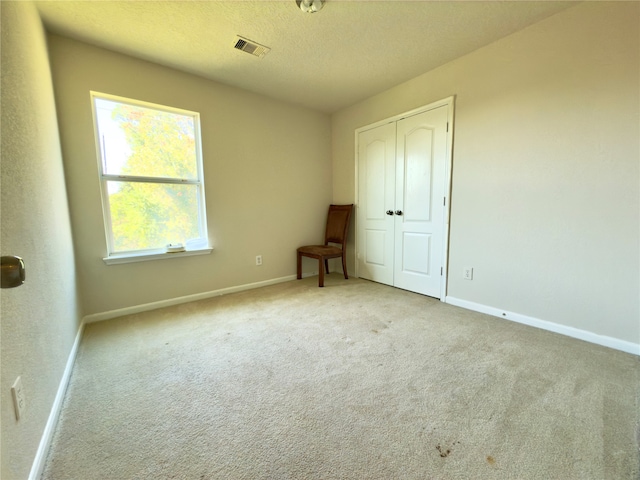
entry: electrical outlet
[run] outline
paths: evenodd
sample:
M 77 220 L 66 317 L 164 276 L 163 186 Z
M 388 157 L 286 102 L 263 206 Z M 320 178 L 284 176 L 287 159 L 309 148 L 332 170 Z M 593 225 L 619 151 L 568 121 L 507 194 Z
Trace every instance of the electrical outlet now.
M 11 388 L 11 392 L 14 404 L 16 420 L 20 420 L 24 413 L 26 405 L 25 397 L 20 375 L 16 380 Z
M 263 262 L 262 261 L 262 257 L 261 255 L 257 255 L 256 258 L 256 264 L 257 266 L 261 266 Z
M 472 280 L 473 278 L 473 268 L 471 267 L 464 267 L 463 270 L 463 278 L 467 280 Z

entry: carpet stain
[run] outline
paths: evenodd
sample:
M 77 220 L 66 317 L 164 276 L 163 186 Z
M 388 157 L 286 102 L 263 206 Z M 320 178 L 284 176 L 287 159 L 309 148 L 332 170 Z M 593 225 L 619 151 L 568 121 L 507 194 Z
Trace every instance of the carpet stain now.
M 455 445 L 461 443 L 457 441 L 456 440 L 450 448 L 442 447 L 439 443 L 436 447 L 440 455 L 440 457 L 444 458 L 448 457 L 451 453 L 451 448 L 453 448 L 453 445 Z
M 491 456 L 487 456 L 486 461 L 487 459 L 487 461 L 490 465 L 494 465 L 496 462 L 496 460 Z
M 437 445 L 436 448 L 439 452 L 440 453 L 440 457 L 444 458 L 448 456 L 451 452 L 450 448 L 445 450 L 445 449 L 439 445 Z
M 389 327 L 390 326 L 383 322 L 377 322 L 377 328 L 371 330 L 372 333 L 377 334 L 384 330 L 388 329 Z

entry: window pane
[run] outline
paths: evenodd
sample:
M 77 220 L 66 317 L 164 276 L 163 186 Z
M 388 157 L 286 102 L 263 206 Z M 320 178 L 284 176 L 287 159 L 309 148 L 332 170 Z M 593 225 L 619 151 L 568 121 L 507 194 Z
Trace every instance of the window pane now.
M 112 228 L 115 252 L 145 249 L 163 248 L 168 244 L 182 243 L 202 237 L 198 223 L 198 186 L 128 182 L 116 182 L 108 181 L 108 186 Z
M 173 113 L 96 98 L 95 103 L 104 174 L 163 177 L 197 179 L 197 165 L 194 120 L 191 116 Z

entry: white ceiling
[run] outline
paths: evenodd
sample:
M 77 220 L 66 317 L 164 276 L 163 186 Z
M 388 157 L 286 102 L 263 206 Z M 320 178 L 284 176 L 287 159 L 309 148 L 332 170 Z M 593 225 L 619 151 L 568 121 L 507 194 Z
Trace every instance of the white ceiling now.
M 230 1 L 131 1 L 41 1 L 36 3 L 47 29 L 56 33 L 188 72 L 264 95 L 329 113 L 336 111 L 433 69 L 571 6 L 572 2 L 540 1 L 358 1 L 328 0 L 321 11 L 309 15 L 298 9 L 294 0 Z M 241 35 L 273 49 L 263 59 L 235 49 L 236 35 Z

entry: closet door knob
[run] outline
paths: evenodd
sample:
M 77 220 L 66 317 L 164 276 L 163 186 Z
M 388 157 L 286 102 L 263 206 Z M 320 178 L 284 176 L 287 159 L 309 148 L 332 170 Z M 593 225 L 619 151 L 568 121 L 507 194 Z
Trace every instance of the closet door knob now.
M 400 210 L 396 210 L 395 213 L 396 215 L 401 216 L 403 215 L 403 212 Z
M 386 213 L 388 215 L 394 215 L 394 212 L 391 210 L 387 210 Z

